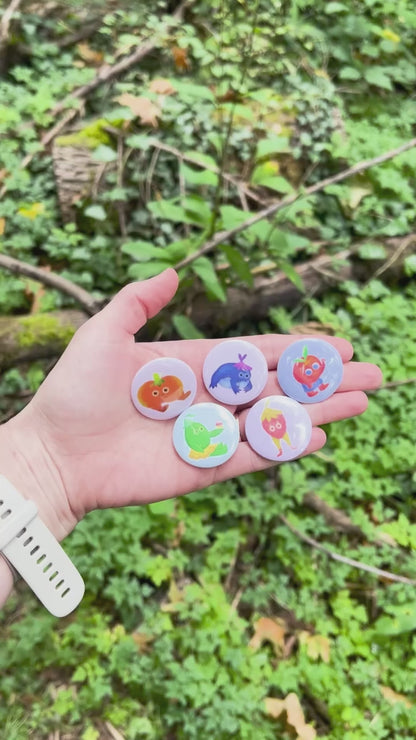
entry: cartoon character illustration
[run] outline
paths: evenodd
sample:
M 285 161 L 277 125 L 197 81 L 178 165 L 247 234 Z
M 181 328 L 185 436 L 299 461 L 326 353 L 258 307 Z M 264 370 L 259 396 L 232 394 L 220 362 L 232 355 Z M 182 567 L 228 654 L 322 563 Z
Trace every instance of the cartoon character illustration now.
M 280 410 L 274 409 L 266 405 L 262 413 L 261 418 L 262 427 L 271 438 L 278 450 L 277 457 L 279 457 L 283 454 L 282 441 L 286 442 L 292 449 L 297 449 L 292 446 L 287 429 L 286 421 L 282 411 Z
M 156 410 L 160 412 L 165 412 L 169 404 L 177 400 L 182 401 L 189 397 L 192 391 L 184 391 L 183 384 L 179 378 L 173 375 L 167 375 L 163 377 L 155 373 L 152 380 L 146 382 L 140 386 L 137 392 L 137 396 L 139 403 L 145 407 Z
M 228 452 L 227 444 L 221 443 L 211 443 L 211 438 L 220 435 L 223 431 L 223 423 L 218 421 L 214 430 L 208 430 L 202 423 L 193 420 L 194 418 L 191 413 L 184 418 L 184 432 L 186 442 L 191 449 L 188 456 L 193 459 L 201 459 L 209 457 L 222 455 Z
M 325 369 L 325 361 L 313 355 L 308 354 L 307 345 L 303 349 L 302 357 L 296 359 L 293 369 L 293 376 L 301 385 L 306 394 L 310 397 L 316 396 L 319 391 L 323 391 L 328 387 L 328 383 L 324 383 L 321 377 Z
M 239 361 L 234 363 L 230 362 L 220 365 L 211 377 L 210 388 L 214 388 L 218 385 L 227 389 L 231 388 L 235 394 L 242 391 L 247 392 L 252 389 L 251 376 L 252 367 L 244 362 L 247 355 L 238 354 Z

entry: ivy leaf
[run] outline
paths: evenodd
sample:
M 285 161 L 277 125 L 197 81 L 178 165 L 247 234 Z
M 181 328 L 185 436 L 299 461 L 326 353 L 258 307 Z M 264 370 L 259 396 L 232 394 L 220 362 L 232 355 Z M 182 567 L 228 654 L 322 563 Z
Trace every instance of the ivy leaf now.
M 226 302 L 226 295 L 213 266 L 209 259 L 203 255 L 195 261 L 192 266 L 193 271 L 198 275 L 207 290 L 208 294 L 211 294 L 213 298 L 220 300 L 222 302 Z
M 383 89 L 392 90 L 392 83 L 390 77 L 386 73 L 384 68 L 379 66 L 372 66 L 365 70 L 364 75 L 367 82 L 372 85 L 383 88 Z
M 94 150 L 92 155 L 94 159 L 102 162 L 107 163 L 117 160 L 117 153 L 109 146 L 101 144 Z

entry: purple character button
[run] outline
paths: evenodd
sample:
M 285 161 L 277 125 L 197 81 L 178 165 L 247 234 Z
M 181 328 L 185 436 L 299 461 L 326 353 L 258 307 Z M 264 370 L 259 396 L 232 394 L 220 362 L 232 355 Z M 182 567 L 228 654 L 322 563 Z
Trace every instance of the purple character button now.
M 245 432 L 248 443 L 258 454 L 270 460 L 281 461 L 291 460 L 302 454 L 308 445 L 312 435 L 312 424 L 308 413 L 304 407 L 296 401 L 285 396 L 276 395 L 260 399 L 249 411 L 246 419 Z
M 284 351 L 279 360 L 277 368 L 277 377 L 279 385 L 285 394 L 301 403 L 316 403 L 330 397 L 340 386 L 343 376 L 343 365 L 341 357 L 336 349 L 329 343 L 318 338 L 305 336 L 305 338 L 294 342 Z
M 203 379 L 206 387 L 212 396 L 222 403 L 232 405 L 239 405 L 248 403 L 260 395 L 266 384 L 268 376 L 268 369 L 265 357 L 255 345 L 245 340 L 227 340 L 216 345 L 207 355 L 203 369 Z

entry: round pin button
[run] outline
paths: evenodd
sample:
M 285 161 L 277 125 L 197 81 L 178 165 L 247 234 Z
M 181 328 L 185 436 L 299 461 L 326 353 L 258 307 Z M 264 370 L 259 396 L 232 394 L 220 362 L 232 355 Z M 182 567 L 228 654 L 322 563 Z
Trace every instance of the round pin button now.
M 137 410 L 146 417 L 157 420 L 170 419 L 176 417 L 192 404 L 196 393 L 197 383 L 193 370 L 184 362 L 175 358 L 157 358 L 142 366 L 135 375 L 131 385 L 131 399 Z
M 276 395 L 260 399 L 250 410 L 247 416 L 245 426 L 245 432 L 248 443 L 258 454 L 270 460 L 286 461 L 298 457 L 306 448 L 310 441 L 312 430 L 311 420 L 305 408 L 296 401 L 285 396 Z
M 255 345 L 245 340 L 227 340 L 216 345 L 208 354 L 205 360 L 203 370 L 203 378 L 206 388 L 214 398 L 224 404 L 237 405 L 246 404 L 259 396 L 266 384 L 268 373 L 267 363 L 265 357 Z
M 186 462 L 194 466 L 202 468 L 210 468 L 218 466 L 229 460 L 236 450 L 240 439 L 238 422 L 226 408 L 213 403 L 200 403 L 192 406 L 183 412 L 176 420 L 173 429 L 173 444 L 179 456 Z
M 342 381 L 343 373 L 343 365 L 341 357 L 338 352 L 332 345 L 325 341 L 317 338 L 307 337 L 294 342 L 285 349 L 278 362 L 277 371 L 278 383 L 285 394 L 302 403 L 315 403 L 329 398 L 337 389 Z

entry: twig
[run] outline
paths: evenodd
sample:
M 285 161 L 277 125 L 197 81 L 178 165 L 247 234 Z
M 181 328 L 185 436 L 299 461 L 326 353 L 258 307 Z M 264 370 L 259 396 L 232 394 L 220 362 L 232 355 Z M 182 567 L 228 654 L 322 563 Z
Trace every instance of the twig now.
M 282 522 L 300 539 L 311 546 L 323 552 L 329 557 L 335 560 L 355 568 L 366 571 L 384 579 L 416 586 L 416 580 L 411 579 L 390 572 L 347 557 L 334 552 L 326 548 L 317 541 L 301 532 L 290 523 L 284 515 L 278 515 Z
M 86 290 L 57 274 L 26 263 L 5 255 L 0 255 L 0 268 L 3 268 L 15 274 L 20 274 L 35 280 L 64 293 L 76 300 L 83 308 L 87 314 L 91 316 L 97 313 L 102 307 Z
M 232 237 L 264 219 L 268 218 L 298 200 L 323 190 L 328 186 L 342 181 L 354 175 L 362 172 L 370 168 L 383 163 L 416 146 L 416 139 L 415 137 L 402 145 L 371 159 L 362 161 L 348 168 L 333 176 L 324 179 L 287 197 L 276 203 L 270 205 L 242 223 L 231 229 L 218 232 L 195 252 L 179 262 L 174 266 L 179 269 L 191 263 L 203 255 L 209 252 Z
M 382 266 L 378 268 L 374 274 L 371 279 L 374 279 L 378 277 L 391 267 L 399 258 L 404 251 L 408 248 L 415 238 L 413 233 L 405 238 L 400 242 L 398 247 L 389 258 Z
M 21 0 L 11 0 L 10 4 L 3 14 L 0 24 L 0 48 L 6 44 L 8 36 L 10 24 L 13 14 L 18 10 Z
M 409 378 L 398 381 L 391 381 L 383 384 L 383 385 L 376 389 L 371 390 L 367 390 L 366 393 L 375 393 L 385 389 L 398 387 L 403 385 L 416 383 L 416 377 L 414 378 Z

